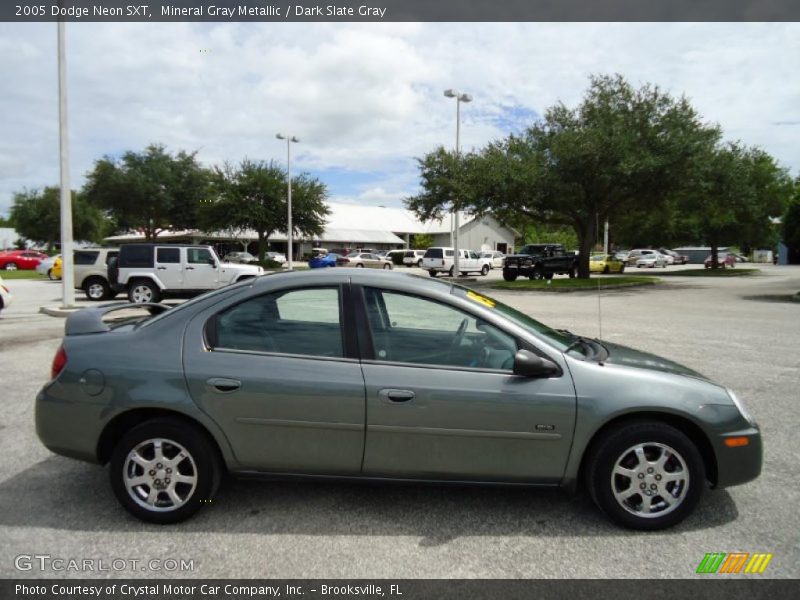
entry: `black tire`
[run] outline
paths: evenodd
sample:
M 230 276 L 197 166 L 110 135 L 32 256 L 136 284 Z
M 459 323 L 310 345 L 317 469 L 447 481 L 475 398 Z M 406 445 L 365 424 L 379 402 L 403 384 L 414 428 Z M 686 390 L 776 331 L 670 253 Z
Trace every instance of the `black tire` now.
M 454 271 L 454 264 L 449 270 L 448 274 L 450 278 L 454 277 L 455 272 Z
M 56 279 L 54 277 L 52 274 L 52 269 L 48 269 L 47 274 L 48 279 L 52 281 Z
M 504 270 L 503 273 L 503 279 L 508 282 L 512 282 L 516 280 L 518 276 L 518 274 L 516 273 L 512 273 L 508 271 Z
M 542 266 L 537 266 L 533 271 L 529 278 L 532 280 L 539 280 L 544 279 L 545 274 Z
M 388 264 L 384 264 L 382 268 L 385 270 L 390 270 L 392 269 L 392 265 Z
M 364 267 L 363 263 L 358 263 L 354 266 L 357 268 L 364 268 Z
M 570 269 L 568 273 L 569 278 L 577 278 L 578 274 L 578 270 L 577 265 L 573 265 Z
M 481 269 L 481 275 L 485 276 L 488 275 L 490 269 L 488 265 L 483 265 L 483 266 Z
M 554 276 L 554 274 L 552 273 L 546 273 L 544 276 L 545 279 L 548 280 L 552 280 Z
M 428 272 L 431 277 L 437 277 L 437 272 L 434 270 L 432 269 L 428 271 Z
M 610 269 L 608 265 L 606 265 L 603 270 L 603 274 L 608 274 L 610 273 Z
M 105 300 L 111 297 L 111 289 L 106 280 L 100 277 L 91 277 L 84 282 L 83 289 L 88 300 L 95 301 L 100 301 Z
M 601 510 L 614 521 L 626 527 L 643 530 L 657 530 L 670 527 L 680 522 L 692 512 L 698 503 L 707 484 L 703 459 L 694 443 L 683 433 L 674 427 L 655 421 L 635 421 L 618 427 L 607 432 L 591 446 L 589 459 L 586 465 L 587 486 L 594 501 Z M 619 459 L 637 445 L 642 445 L 658 452 L 660 444 L 675 453 L 685 465 L 688 472 L 688 481 L 681 483 L 674 482 L 671 490 L 679 492 L 679 501 L 673 509 L 662 508 L 666 515 L 645 517 L 634 514 L 635 507 L 627 510 L 615 497 L 614 485 L 625 485 L 627 478 L 618 474 L 612 481 L 612 473 Z M 641 503 L 645 497 L 635 490 L 638 481 L 647 490 L 650 485 L 661 485 L 651 478 L 661 476 L 645 474 L 643 478 L 630 478 L 631 498 L 638 498 Z M 652 501 L 662 498 L 658 505 L 667 504 L 659 494 L 660 488 L 653 493 Z M 673 453 L 666 464 L 670 466 L 670 460 L 678 465 L 678 460 Z
M 149 280 L 145 279 L 138 279 L 129 284 L 128 295 L 129 301 L 132 303 L 150 302 L 155 303 L 159 302 L 161 296 L 160 291 L 156 284 Z M 149 299 L 143 299 L 142 296 L 148 295 L 139 289 L 144 288 L 149 289 Z
M 112 452 L 109 470 L 111 485 L 115 495 L 124 508 L 141 520 L 162 524 L 176 523 L 189 518 L 212 499 L 220 483 L 223 469 L 217 450 L 205 432 L 186 422 L 170 418 L 157 418 L 141 423 L 124 434 Z M 170 452 L 175 451 L 178 444 L 189 457 L 172 466 L 182 474 L 195 477 L 193 489 L 187 484 L 173 483 L 178 494 L 184 495 L 182 504 L 170 509 L 165 491 L 157 492 L 156 504 L 161 503 L 163 511 L 147 508 L 145 498 L 140 496 L 138 503 L 133 496 L 136 492 L 127 490 L 125 478 L 131 468 L 137 469 L 128 459 L 130 453 L 139 446 L 147 447 L 148 440 L 162 440 L 164 456 L 170 458 Z M 169 462 L 165 461 L 163 467 L 155 471 L 155 477 L 176 476 L 165 472 Z M 145 484 L 137 487 L 140 494 L 150 490 L 151 486 Z M 141 466 L 141 474 L 150 479 L 149 472 Z M 157 479 L 162 486 L 166 480 Z

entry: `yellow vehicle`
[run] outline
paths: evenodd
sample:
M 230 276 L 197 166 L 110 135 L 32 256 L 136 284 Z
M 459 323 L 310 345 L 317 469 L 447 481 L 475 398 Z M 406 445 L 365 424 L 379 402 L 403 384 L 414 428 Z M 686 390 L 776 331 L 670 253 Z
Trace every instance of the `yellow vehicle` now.
M 50 279 L 62 279 L 62 260 L 61 256 L 57 256 L 54 261 L 53 265 L 49 274 Z
M 611 273 L 624 273 L 625 265 L 623 261 L 618 260 L 612 255 L 597 254 L 590 257 L 589 269 L 591 273 L 602 273 L 606 274 Z

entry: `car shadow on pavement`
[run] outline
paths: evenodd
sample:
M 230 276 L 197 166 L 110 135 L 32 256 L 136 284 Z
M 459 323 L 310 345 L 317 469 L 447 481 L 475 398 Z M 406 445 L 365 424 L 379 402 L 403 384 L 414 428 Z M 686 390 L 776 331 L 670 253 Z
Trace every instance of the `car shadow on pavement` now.
M 213 501 L 192 519 L 175 526 L 166 526 L 172 532 L 206 532 L 264 534 L 399 536 L 420 536 L 420 546 L 437 546 L 462 536 L 626 536 L 642 534 L 617 527 L 600 513 L 585 494 L 572 497 L 558 491 L 515 487 L 459 486 L 381 483 L 324 483 L 268 481 L 244 481 L 227 478 Z M 165 527 L 143 523 L 126 513 L 111 492 L 106 468 L 52 456 L 0 483 L 0 526 L 82 531 L 166 531 Z M 663 533 L 672 534 L 721 526 L 737 519 L 738 511 L 730 494 L 725 489 L 707 492 L 696 511 L 684 523 Z

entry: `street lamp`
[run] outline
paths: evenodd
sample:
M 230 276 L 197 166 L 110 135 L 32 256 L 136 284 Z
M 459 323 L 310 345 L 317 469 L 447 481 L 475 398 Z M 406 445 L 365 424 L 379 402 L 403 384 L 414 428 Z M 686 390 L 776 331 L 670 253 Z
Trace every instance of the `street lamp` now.
M 455 150 L 457 162 L 457 168 L 461 168 L 457 161 L 460 157 L 460 106 L 461 102 L 468 103 L 472 101 L 472 96 L 465 93 L 460 93 L 452 89 L 444 90 L 444 96 L 450 98 L 456 98 L 456 143 Z M 460 276 L 459 245 L 458 241 L 459 225 L 458 198 L 453 198 L 454 219 L 453 228 L 454 260 L 454 277 Z
M 287 148 L 287 198 L 288 224 L 287 228 L 288 268 L 289 272 L 293 270 L 292 262 L 293 256 L 293 237 L 292 214 L 292 200 L 291 177 L 291 160 L 290 143 L 299 143 L 299 139 L 293 136 L 285 135 L 278 133 L 275 137 L 280 140 L 286 140 Z
M 62 308 L 69 308 L 74 306 L 73 242 L 71 193 L 69 178 L 69 157 L 67 107 L 67 89 L 66 66 L 65 37 L 65 21 L 59 21 L 57 27 L 58 88 L 59 110 L 59 144 L 60 166 L 60 227 L 62 266 Z

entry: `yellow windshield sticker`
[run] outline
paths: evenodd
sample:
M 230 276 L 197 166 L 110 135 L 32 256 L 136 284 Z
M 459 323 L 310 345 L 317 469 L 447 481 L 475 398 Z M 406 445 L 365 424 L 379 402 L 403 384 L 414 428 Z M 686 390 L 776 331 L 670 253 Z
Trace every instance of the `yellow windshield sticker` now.
M 493 300 L 487 297 L 481 295 L 471 290 L 466 293 L 467 297 L 472 300 L 490 308 L 494 308 L 496 304 Z

